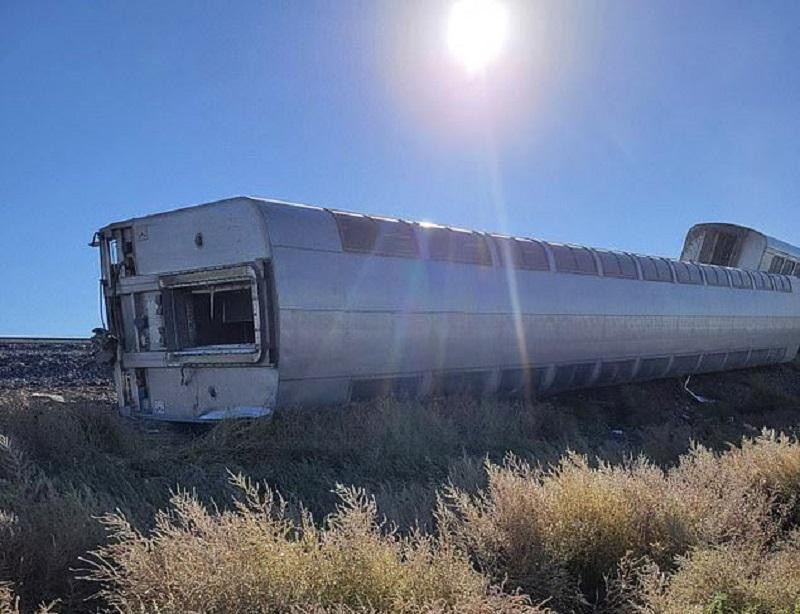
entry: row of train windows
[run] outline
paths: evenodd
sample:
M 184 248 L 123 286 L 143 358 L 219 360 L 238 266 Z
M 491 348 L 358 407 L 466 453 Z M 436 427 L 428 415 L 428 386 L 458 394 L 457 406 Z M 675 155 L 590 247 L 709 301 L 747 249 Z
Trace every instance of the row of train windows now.
M 533 397 L 537 392 L 554 392 L 591 386 L 614 385 L 637 380 L 641 381 L 699 373 L 754 367 L 782 362 L 786 357 L 786 348 L 773 348 L 714 353 L 645 358 L 638 360 L 630 359 L 601 362 L 598 370 L 594 362 L 559 365 L 555 366 L 551 382 L 546 383 L 547 368 L 517 368 L 505 369 L 501 372 L 497 390 L 500 395 Z M 359 379 L 353 380 L 350 397 L 352 401 L 363 401 L 381 397 L 392 397 L 400 399 L 415 399 L 422 385 L 422 376 L 404 376 L 399 377 Z M 491 373 L 486 371 L 466 371 L 434 374 L 432 396 L 451 396 L 461 394 L 479 395 L 486 392 Z
M 604 276 L 639 280 L 637 261 L 643 280 L 687 284 L 792 292 L 790 278 L 756 271 L 750 273 L 736 269 L 725 269 L 711 265 L 702 265 L 646 256 L 635 256 L 625 253 L 548 243 L 556 271 L 564 273 L 599 275 L 598 259 Z M 416 258 L 420 253 L 414 226 L 407 222 L 334 212 L 343 247 L 347 251 Z M 420 231 L 425 235 L 430 259 L 488 266 L 492 266 L 493 260 L 486 235 L 438 227 L 421 226 Z M 495 237 L 501 252 L 517 268 L 526 270 L 549 271 L 550 267 L 545 242 L 526 239 Z
M 787 275 L 791 275 L 800 278 L 800 262 L 796 262 L 791 259 L 778 256 L 774 256 L 769 269 L 770 273 Z

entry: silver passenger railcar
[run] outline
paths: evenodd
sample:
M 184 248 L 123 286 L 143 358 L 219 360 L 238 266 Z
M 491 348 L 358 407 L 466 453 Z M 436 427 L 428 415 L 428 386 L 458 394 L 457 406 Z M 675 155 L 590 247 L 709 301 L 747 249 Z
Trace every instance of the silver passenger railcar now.
M 800 344 L 800 292 L 788 276 L 558 244 L 252 198 L 240 197 L 108 225 L 96 234 L 110 331 L 118 338 L 115 372 L 121 410 L 129 415 L 188 421 L 267 414 L 277 407 L 337 403 L 389 394 L 417 398 L 461 392 L 528 397 L 571 389 L 777 363 L 794 359 Z
M 702 223 L 692 227 L 687 234 L 681 256 L 681 261 L 711 264 L 749 269 L 794 276 L 800 278 L 800 248 L 794 246 L 747 227 L 724 223 Z

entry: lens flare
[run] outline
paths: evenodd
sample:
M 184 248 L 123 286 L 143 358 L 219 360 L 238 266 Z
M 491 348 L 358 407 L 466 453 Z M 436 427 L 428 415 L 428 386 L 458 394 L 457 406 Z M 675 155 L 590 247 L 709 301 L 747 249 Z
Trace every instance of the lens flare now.
M 447 42 L 450 52 L 464 67 L 469 74 L 473 75 L 483 72 L 501 53 L 508 34 L 509 17 L 506 5 L 497 0 L 457 0 L 450 10 L 447 29 Z

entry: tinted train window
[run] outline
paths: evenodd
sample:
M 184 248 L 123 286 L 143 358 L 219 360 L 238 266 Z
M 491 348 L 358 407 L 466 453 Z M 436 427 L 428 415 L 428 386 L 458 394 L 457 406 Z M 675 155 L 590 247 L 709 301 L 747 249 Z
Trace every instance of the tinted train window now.
M 333 212 L 339 231 L 343 250 L 391 256 L 418 257 L 418 247 L 413 228 L 410 224 L 402 221 L 367 217 L 361 215 L 338 212 Z
M 786 275 L 790 275 L 794 272 L 795 265 L 794 261 L 791 260 L 787 260 L 784 265 L 780 273 Z
M 785 258 L 778 256 L 774 256 L 769 269 L 769 273 L 780 273 L 782 269 L 785 262 Z
M 453 373 L 445 373 L 435 374 L 433 380 L 433 392 L 434 396 L 443 396 L 464 395 L 477 396 L 484 392 L 488 376 L 487 372 L 457 372 Z
M 754 280 L 755 288 L 758 290 L 772 290 L 773 288 L 771 280 L 768 274 L 760 271 L 751 271 L 750 274 Z
M 672 282 L 672 274 L 668 263 L 665 259 L 653 257 L 639 256 L 638 260 L 642 270 L 642 275 L 644 280 L 651 281 Z
M 769 361 L 770 349 L 758 349 L 751 352 L 748 362 L 749 365 L 763 365 Z
M 669 375 L 678 375 L 689 374 L 695 371 L 698 365 L 700 355 L 695 355 L 675 356 L 669 369 Z
M 637 278 L 637 273 L 635 263 L 632 256 L 625 253 L 602 251 L 597 250 L 597 253 L 600 259 L 604 276 L 607 276 L 633 279 Z
M 782 292 L 792 292 L 791 280 L 789 277 L 782 275 L 770 275 L 775 289 Z
M 713 266 L 701 266 L 702 269 L 705 275 L 706 281 L 709 286 L 728 287 L 731 285 L 725 270 L 719 267 Z
M 398 399 L 412 399 L 416 397 L 421 379 L 420 377 L 397 377 L 393 378 L 378 378 L 355 380 L 352 381 L 351 398 L 352 401 L 365 401 L 383 397 L 390 397 Z
M 673 265 L 675 269 L 678 283 L 688 284 L 703 285 L 703 280 L 701 270 L 697 265 L 683 262 L 674 262 Z
M 535 270 L 549 270 L 549 265 L 545 248 L 543 244 L 537 241 L 520 239 L 513 239 L 512 243 L 514 251 L 515 266 L 522 269 Z
M 737 369 L 746 366 L 748 358 L 749 352 L 747 351 L 739 351 L 735 352 L 731 352 L 728 357 L 725 367 L 728 369 Z
M 424 231 L 428 238 L 429 255 L 432 260 L 443 261 L 448 261 L 487 266 L 492 266 L 492 257 L 485 237 L 479 234 L 442 228 L 425 228 Z
M 725 362 L 726 354 L 724 353 L 715 353 L 711 354 L 706 354 L 702 356 L 699 369 L 701 371 L 716 371 L 721 370 Z
M 583 387 L 588 385 L 591 381 L 595 366 L 593 362 L 588 364 L 581 364 L 575 365 L 574 375 L 572 385 L 575 387 Z
M 539 389 L 544 373 L 544 369 L 524 368 L 517 369 L 502 370 L 498 391 L 500 395 L 506 396 L 521 397 L 526 399 L 530 399 L 534 397 Z
M 740 270 L 734 269 L 730 269 L 729 271 L 731 279 L 733 283 L 733 288 L 746 289 L 753 289 L 753 282 L 750 276 L 745 272 Z
M 556 270 L 560 272 L 570 273 L 591 274 L 597 274 L 597 267 L 594 259 L 589 249 L 580 247 L 555 244 L 550 244 L 550 247 L 553 252 Z
M 625 360 L 621 361 L 602 362 L 596 383 L 599 385 L 614 384 L 630 381 L 633 379 L 633 374 L 636 364 L 636 360 Z
M 374 250 L 374 252 L 380 255 L 386 255 L 408 257 L 418 257 L 419 253 L 418 245 L 413 227 L 410 223 L 394 220 L 376 219 L 379 231 Z
M 669 364 L 669 358 L 653 358 L 651 359 L 642 359 L 640 362 L 640 366 L 637 375 L 637 379 L 654 379 L 663 376 L 665 373 Z
M 786 348 L 774 348 L 770 350 L 768 358 L 768 362 L 773 363 L 777 362 L 781 362 L 785 359 L 786 355 Z
M 555 377 L 551 386 L 551 390 L 562 390 L 570 388 L 579 388 L 588 385 L 591 380 L 594 369 L 594 363 L 579 364 L 563 365 L 556 367 Z
M 374 248 L 378 233 L 378 224 L 373 220 L 364 216 L 353 214 L 334 212 L 333 214 L 336 220 L 339 230 L 343 249 L 348 251 L 371 252 Z

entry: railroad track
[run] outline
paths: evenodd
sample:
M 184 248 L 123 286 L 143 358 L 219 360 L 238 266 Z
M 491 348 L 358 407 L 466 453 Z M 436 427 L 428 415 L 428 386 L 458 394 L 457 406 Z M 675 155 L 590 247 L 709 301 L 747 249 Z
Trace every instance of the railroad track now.
M 90 338 L 76 337 L 31 337 L 11 336 L 9 337 L 0 337 L 0 344 L 37 345 L 64 344 L 76 344 L 87 345 L 91 343 Z

